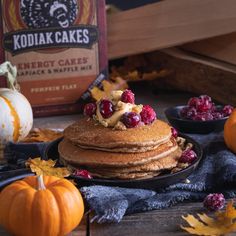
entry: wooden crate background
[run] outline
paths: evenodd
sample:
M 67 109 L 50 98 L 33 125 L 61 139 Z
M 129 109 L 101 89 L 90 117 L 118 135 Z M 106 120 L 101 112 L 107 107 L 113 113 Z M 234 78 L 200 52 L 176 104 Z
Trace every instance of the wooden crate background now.
M 217 0 L 206 0 L 202 1 L 190 0 L 167 0 L 134 9 L 109 15 L 108 18 L 108 54 L 110 60 L 144 53 L 149 59 L 156 63 L 157 67 L 162 66 L 169 69 L 172 73 L 166 77 L 160 78 L 154 82 L 155 86 L 160 88 L 184 90 L 198 94 L 208 94 L 220 102 L 230 104 L 236 106 L 236 96 L 233 94 L 236 89 L 236 16 L 236 0 L 230 0 L 223 1 Z M 178 49 L 171 47 L 178 46 Z M 166 48 L 173 48 L 170 50 Z

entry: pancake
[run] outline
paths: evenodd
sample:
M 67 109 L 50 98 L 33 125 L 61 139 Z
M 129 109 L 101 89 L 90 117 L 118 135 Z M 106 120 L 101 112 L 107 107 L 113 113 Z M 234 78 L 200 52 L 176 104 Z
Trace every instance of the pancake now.
M 140 172 L 122 173 L 111 173 L 109 172 L 105 173 L 105 172 L 94 169 L 95 170 L 88 170 L 91 176 L 100 178 L 105 179 L 121 179 L 125 180 L 132 179 L 144 179 L 151 178 L 155 176 L 157 176 L 161 174 L 161 171 Z M 68 167 L 73 170 L 73 169 L 77 169 L 81 167 L 73 165 L 71 165 L 67 163 L 64 159 L 60 158 L 60 161 L 63 165 Z M 81 168 L 84 169 L 84 168 L 85 167 Z
M 162 158 L 149 162 L 146 164 L 139 165 L 135 166 L 125 167 L 117 168 L 119 167 L 114 168 L 110 167 L 110 168 L 99 167 L 93 168 L 85 167 L 89 172 L 106 173 L 106 174 L 111 173 L 109 174 L 116 173 L 126 173 L 139 172 L 137 173 L 146 172 L 153 172 L 166 170 L 171 169 L 177 166 L 178 162 L 178 160 L 180 157 L 182 153 L 181 149 L 178 148 L 176 151 Z
M 90 173 L 92 176 L 104 179 L 120 179 L 124 180 L 135 179 L 145 179 L 154 177 L 159 175 L 161 173 L 159 172 L 154 172 L 144 173 L 146 172 L 138 173 L 120 173 L 110 174 L 104 173 L 90 172 Z
M 174 153 L 167 156 L 143 165 L 131 167 L 112 168 L 112 167 L 108 168 L 104 168 L 100 167 L 100 168 L 95 167 L 89 168 L 91 167 L 82 166 L 82 169 L 84 169 L 88 170 L 90 174 L 94 177 L 96 177 L 106 179 L 139 179 L 144 179 L 151 178 L 157 176 L 163 172 L 164 170 L 168 170 L 173 168 L 177 166 L 178 160 L 182 152 L 179 148 Z M 81 166 L 77 165 L 70 166 L 70 163 L 69 165 L 70 167 L 75 168 L 81 168 Z M 64 160 L 61 159 L 63 164 L 68 166 L 68 163 Z
M 142 126 L 135 128 L 124 130 L 115 130 L 110 128 L 106 128 L 92 119 L 85 118 L 81 118 L 80 120 L 66 128 L 64 132 L 64 137 L 69 140 L 73 143 L 82 147 L 93 149 L 97 149 L 101 148 L 107 151 L 117 149 L 121 152 L 124 147 L 126 153 L 128 149 L 136 148 L 134 149 L 136 150 L 141 147 L 143 151 L 146 151 L 148 147 L 152 147 L 157 146 L 166 142 L 170 139 L 171 135 L 171 127 L 166 123 L 160 120 L 156 120 L 151 124 Z
M 121 147 L 109 148 L 105 148 L 92 146 L 88 146 L 76 144 L 74 144 L 81 148 L 84 149 L 91 149 L 104 151 L 109 152 L 114 152 L 131 153 L 144 152 L 153 150 L 157 148 L 162 144 L 166 142 L 167 141 L 162 141 L 164 142 L 161 142 L 157 145 L 152 146 L 136 147 Z
M 166 156 L 174 152 L 179 148 L 174 138 L 171 138 L 168 142 L 162 144 L 156 149 L 151 151 L 136 153 L 123 153 L 105 152 L 97 150 L 82 149 L 72 144 L 69 140 L 65 139 L 59 143 L 58 151 L 62 159 L 71 164 L 89 166 L 94 166 L 96 167 L 101 166 L 106 167 L 104 166 L 111 167 L 123 167 L 140 165 L 146 163 L 153 161 Z

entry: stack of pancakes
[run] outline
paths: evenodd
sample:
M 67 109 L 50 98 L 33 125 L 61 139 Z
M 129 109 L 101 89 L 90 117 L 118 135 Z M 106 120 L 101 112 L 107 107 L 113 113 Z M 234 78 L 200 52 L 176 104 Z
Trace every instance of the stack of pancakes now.
M 66 128 L 64 132 L 64 139 L 59 145 L 60 158 L 62 162 L 75 168 L 85 169 L 89 171 L 92 176 L 101 178 L 124 179 L 131 179 L 148 178 L 159 175 L 164 170 L 171 169 L 177 166 L 178 160 L 182 152 L 176 141 L 172 136 L 171 131 L 171 127 L 166 123 L 156 119 L 152 124 L 124 130 L 115 130 L 110 128 L 106 128 L 92 119 L 83 118 Z

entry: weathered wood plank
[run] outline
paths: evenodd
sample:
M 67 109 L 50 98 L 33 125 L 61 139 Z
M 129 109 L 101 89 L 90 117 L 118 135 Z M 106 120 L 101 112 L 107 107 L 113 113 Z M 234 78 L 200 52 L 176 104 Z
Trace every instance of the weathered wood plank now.
M 89 221 L 88 215 L 85 215 L 82 220 L 80 224 L 70 233 L 66 236 L 87 236 L 88 234 L 87 230 Z
M 208 38 L 229 33 L 236 31 L 236 17 L 235 13 L 236 7 L 236 0 L 230 0 L 225 1 L 219 0 L 206 0 L 202 1 L 190 0 L 180 0 L 176 1 L 170 0 L 167 0 L 123 12 L 116 13 L 108 16 L 108 54 L 110 59 L 117 58 L 140 53 L 153 51 L 158 49 L 165 48 L 185 43 Z
M 185 203 L 167 209 L 159 210 L 143 213 L 136 214 L 128 216 L 125 216 L 123 220 L 118 224 L 100 224 L 94 223 L 90 225 L 90 236 L 119 236 L 124 235 L 129 236 L 133 235 L 148 236 L 167 236 L 172 235 L 176 236 L 181 235 L 188 235 L 180 227 L 181 224 L 185 224 L 181 216 L 189 213 L 191 214 L 204 211 L 201 203 Z
M 189 51 L 193 52 L 210 57 L 216 59 L 230 63 L 236 65 L 236 32 L 229 34 L 199 41 L 186 44 L 181 47 L 182 48 Z
M 172 49 L 170 50 L 165 50 L 161 52 L 154 52 L 150 54 L 150 60 L 155 61 L 156 65 L 161 65 L 165 68 L 171 72 L 167 77 L 158 79 L 152 83 L 158 88 L 165 88 L 191 92 L 198 94 L 207 94 L 217 100 L 223 103 L 227 104 L 236 105 L 236 96 L 232 96 L 235 92 L 236 88 L 236 66 L 230 65 L 223 65 L 228 63 L 214 62 L 205 57 L 197 57 L 189 53 L 187 54 L 184 52 L 172 53 Z
M 77 229 L 73 230 L 74 231 L 70 233 L 66 236 L 85 236 L 89 235 L 87 233 L 87 216 L 85 216 L 79 226 L 77 227 L 75 228 Z M 13 236 L 10 234 L 0 226 L 0 236 Z

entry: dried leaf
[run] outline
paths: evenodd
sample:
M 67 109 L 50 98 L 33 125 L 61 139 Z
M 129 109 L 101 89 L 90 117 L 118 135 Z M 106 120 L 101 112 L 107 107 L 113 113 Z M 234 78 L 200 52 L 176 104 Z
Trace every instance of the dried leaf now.
M 26 166 L 29 166 L 32 172 L 35 172 L 37 176 L 41 175 L 54 176 L 61 178 L 69 176 L 71 173 L 67 168 L 63 167 L 57 167 L 59 168 L 54 167 L 56 163 L 56 161 L 50 159 L 46 161 L 45 160 L 41 160 L 41 158 L 33 158 L 35 159 L 30 159 L 26 162 Z
M 111 78 L 112 79 L 116 77 L 121 77 L 127 81 L 133 81 L 152 80 L 165 77 L 172 73 L 169 69 L 163 68 L 163 66 L 157 64 L 155 58 L 150 57 L 146 54 L 139 54 L 141 55 L 137 55 L 128 57 L 124 60 L 122 65 L 116 65 L 111 67 L 110 79 Z
M 167 70 L 163 69 L 159 71 L 157 71 L 155 70 L 149 73 L 143 73 L 143 75 L 141 79 L 144 80 L 153 80 L 158 78 L 165 77 L 171 73 Z
M 31 132 L 27 135 L 28 136 L 21 141 L 22 142 L 26 143 L 39 142 L 49 142 L 59 138 L 63 136 L 63 133 L 60 131 L 53 130 L 49 129 L 45 129 L 35 128 L 30 131 Z
M 127 72 L 126 76 L 125 74 L 124 77 L 127 81 L 135 81 L 140 79 L 140 76 L 137 70 L 133 70 L 135 71 Z
M 114 81 L 108 81 L 106 80 L 102 81 L 102 85 L 103 89 L 97 88 L 99 87 L 95 87 L 91 90 L 91 94 L 94 99 L 98 101 L 99 100 L 104 98 L 108 98 L 111 92 L 111 91 L 116 90 L 124 90 L 129 87 L 128 86 L 125 80 L 124 81 L 121 77 L 117 77 L 112 80 Z
M 192 227 L 185 227 L 181 225 L 181 228 L 190 233 L 190 234 L 199 235 L 208 235 L 213 236 L 211 235 L 218 236 L 228 234 L 232 232 L 236 231 L 236 210 L 233 205 L 233 201 L 230 201 L 227 205 L 226 210 L 224 211 L 214 213 L 216 214 L 212 217 L 210 217 L 205 214 L 197 214 L 198 218 L 192 215 L 187 215 L 186 217 L 182 216 L 182 218 Z

